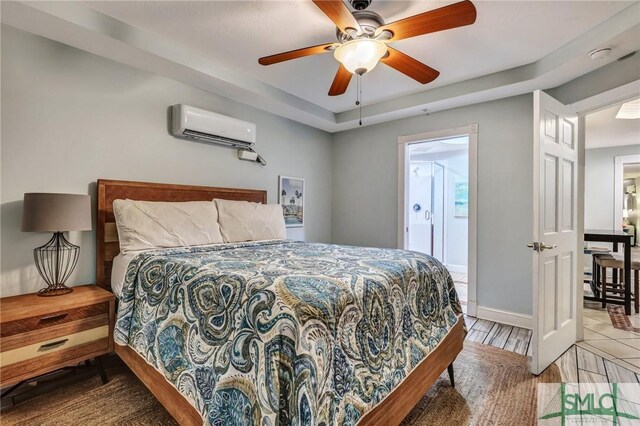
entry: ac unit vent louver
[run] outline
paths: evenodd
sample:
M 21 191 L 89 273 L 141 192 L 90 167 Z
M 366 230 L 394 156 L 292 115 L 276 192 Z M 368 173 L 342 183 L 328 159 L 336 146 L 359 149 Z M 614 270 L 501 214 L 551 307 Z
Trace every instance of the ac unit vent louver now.
M 221 144 L 239 148 L 244 148 L 253 144 L 242 141 L 208 134 L 191 130 L 186 130 L 181 134 L 187 138 L 194 139 L 206 142 Z
M 178 137 L 237 148 L 242 148 L 246 149 L 250 147 L 255 143 L 256 137 L 256 128 L 255 124 L 246 122 L 219 114 L 186 105 L 179 104 L 171 106 L 172 122 L 171 129 L 173 135 Z

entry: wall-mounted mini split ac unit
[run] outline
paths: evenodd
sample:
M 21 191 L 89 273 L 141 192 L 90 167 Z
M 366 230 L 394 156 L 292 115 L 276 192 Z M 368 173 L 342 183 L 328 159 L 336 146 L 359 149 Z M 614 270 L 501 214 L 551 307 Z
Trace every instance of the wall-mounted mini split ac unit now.
M 254 144 L 256 140 L 256 125 L 248 122 L 190 106 L 181 104 L 171 106 L 171 117 L 172 123 L 171 128 L 173 136 L 194 140 L 244 149 L 250 149 Z

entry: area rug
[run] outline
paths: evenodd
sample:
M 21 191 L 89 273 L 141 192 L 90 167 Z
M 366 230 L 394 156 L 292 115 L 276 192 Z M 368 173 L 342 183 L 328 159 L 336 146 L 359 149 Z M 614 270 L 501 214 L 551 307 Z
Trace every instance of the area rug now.
M 640 334 L 640 328 L 633 326 L 630 321 L 628 316 L 626 314 L 623 306 L 607 304 L 607 310 L 612 322 L 613 327 L 622 330 L 635 332 Z
M 561 383 L 561 376 L 558 367 L 553 363 L 539 377 L 529 373 L 528 357 L 511 352 L 478 343 L 465 341 L 463 350 L 454 363 L 455 379 L 455 388 L 451 387 L 445 372 L 405 419 L 401 426 L 411 426 L 439 424 L 460 425 L 537 425 L 536 386 L 540 383 Z
M 536 384 L 548 382 L 560 382 L 560 372 L 554 364 L 537 378 L 528 372 L 527 357 L 481 344 L 465 341 L 464 349 L 454 364 L 456 387 L 452 388 L 445 372 L 403 422 L 403 426 L 412 426 L 438 424 L 463 425 L 532 425 L 536 423 Z M 28 400 L 6 410 L 0 417 L 1 425 L 123 425 L 160 426 L 177 424 L 168 413 L 136 377 L 123 365 L 117 363 L 106 370 L 111 380 L 105 385 L 101 385 L 100 379 L 96 377 L 62 386 L 54 391 Z

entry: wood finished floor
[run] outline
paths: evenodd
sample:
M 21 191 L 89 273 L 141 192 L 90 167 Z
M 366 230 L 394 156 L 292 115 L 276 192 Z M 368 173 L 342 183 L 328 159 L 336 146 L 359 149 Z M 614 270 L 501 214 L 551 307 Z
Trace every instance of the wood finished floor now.
M 498 323 L 492 321 L 465 316 L 465 322 L 467 326 L 468 332 L 466 339 L 513 352 L 523 355 L 529 355 L 529 348 L 532 334 L 531 330 Z
M 572 345 L 555 363 L 559 368 L 564 382 L 571 383 L 640 383 L 640 375 L 614 362 L 577 345 Z M 521 328 L 498 323 L 491 321 L 465 316 L 465 321 L 468 331 L 466 339 L 524 355 L 531 355 L 531 330 Z

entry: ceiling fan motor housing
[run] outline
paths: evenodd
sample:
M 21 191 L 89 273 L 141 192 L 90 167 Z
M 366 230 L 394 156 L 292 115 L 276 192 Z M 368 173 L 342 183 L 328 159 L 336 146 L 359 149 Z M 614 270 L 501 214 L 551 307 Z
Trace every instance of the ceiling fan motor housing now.
M 353 8 L 358 11 L 360 10 L 364 10 L 365 9 L 371 4 L 372 0 L 350 0 L 350 3 Z
M 372 37 L 377 29 L 385 24 L 384 19 L 378 13 L 368 10 L 357 10 L 353 12 L 354 19 L 356 19 L 365 36 Z M 355 31 L 347 33 L 342 32 L 339 28 L 336 28 L 337 37 L 339 41 L 344 42 L 357 38 Z

